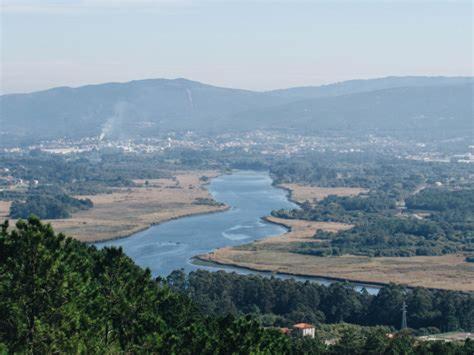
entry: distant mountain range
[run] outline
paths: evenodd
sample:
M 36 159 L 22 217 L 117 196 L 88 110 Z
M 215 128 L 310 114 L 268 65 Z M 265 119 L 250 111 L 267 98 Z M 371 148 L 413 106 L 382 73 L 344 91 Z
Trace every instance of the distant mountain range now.
M 355 80 L 315 87 L 302 87 L 262 92 L 217 87 L 183 79 L 154 79 L 84 86 L 77 88 L 62 87 L 26 94 L 12 94 L 0 96 L 0 139 L 24 141 L 64 137 L 79 138 L 90 136 L 101 136 L 107 138 L 124 138 L 140 136 L 150 136 L 171 131 L 191 130 L 206 133 L 260 129 L 276 129 L 310 133 L 337 132 L 341 134 L 351 134 L 358 131 L 365 132 L 398 134 L 414 136 L 451 136 L 473 134 L 474 77 L 388 77 L 368 80 Z

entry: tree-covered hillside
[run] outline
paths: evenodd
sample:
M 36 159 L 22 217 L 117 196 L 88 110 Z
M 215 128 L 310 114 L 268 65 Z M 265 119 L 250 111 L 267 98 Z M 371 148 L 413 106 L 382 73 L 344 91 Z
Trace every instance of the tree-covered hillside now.
M 149 353 L 166 354 L 458 354 L 471 354 L 474 349 L 472 341 L 461 343 L 419 342 L 405 331 L 387 338 L 387 328 L 340 327 L 331 344 L 325 344 L 320 335 L 313 339 L 285 335 L 276 329 L 262 327 L 256 319 L 248 315 L 253 309 L 241 309 L 237 312 L 231 312 L 221 302 L 227 302 L 228 298 L 216 299 L 211 293 L 207 299 L 203 292 L 187 295 L 177 277 L 170 277 L 167 281 L 152 279 L 149 270 L 140 269 L 120 249 L 106 248 L 100 250 L 54 233 L 50 225 L 43 224 L 34 216 L 25 221 L 20 220 L 13 229 L 5 221 L 0 232 L 0 353 L 23 353 L 32 354 L 55 353 L 114 354 L 118 353 L 141 354 Z M 221 291 L 230 290 L 229 281 L 235 293 L 241 285 L 259 290 L 253 278 L 243 284 L 230 275 Z M 333 313 L 347 308 L 344 304 L 354 302 L 343 292 L 334 300 Z M 214 303 L 213 309 L 220 312 L 202 310 L 203 302 Z M 221 286 L 219 273 L 208 290 Z M 305 313 L 305 295 L 301 293 L 301 315 Z M 421 297 L 418 302 L 425 313 L 425 298 Z M 245 291 L 242 296 L 247 297 L 253 293 Z M 300 291 L 308 287 L 300 285 Z M 199 284 L 193 281 L 193 288 Z M 196 299 L 196 304 L 189 296 Z
M 236 115 L 233 121 L 235 128 L 250 126 L 254 129 L 265 129 L 271 127 L 275 129 L 291 129 L 295 131 L 316 134 L 323 132 L 336 132 L 342 135 L 350 136 L 362 133 L 382 134 L 401 138 L 430 139 L 438 137 L 448 138 L 455 136 L 467 136 L 467 132 L 472 131 L 472 120 L 473 116 L 472 103 L 474 97 L 473 90 L 473 84 L 463 84 L 450 86 L 402 87 L 366 92 L 345 95 L 302 100 L 274 107 L 250 110 Z
M 66 137 L 75 139 L 94 136 L 100 136 L 112 139 L 124 138 L 151 137 L 171 131 L 195 131 L 206 134 L 233 131 L 270 130 L 279 129 L 286 131 L 290 129 L 302 133 L 338 132 L 349 136 L 357 132 L 384 133 L 420 136 L 425 135 L 467 135 L 472 117 L 472 78 L 402 77 L 391 77 L 378 79 L 350 81 L 319 87 L 295 88 L 266 92 L 259 92 L 218 87 L 183 79 L 168 80 L 164 79 L 139 80 L 126 83 L 110 83 L 73 88 L 63 87 L 27 94 L 12 94 L 0 96 L 0 135 L 3 144 Z
M 228 353 L 257 353 L 266 349 L 279 352 L 288 347 L 288 341 L 277 332 L 264 330 L 254 321 L 246 319 L 208 317 L 200 313 L 189 299 L 154 281 L 149 271 L 140 269 L 119 249 L 104 249 L 99 251 L 95 248 L 54 233 L 51 226 L 42 224 L 37 218 L 31 218 L 27 221 L 20 221 L 12 231 L 8 231 L 8 224 L 3 225 L 0 236 L 0 346 L 16 353 L 161 353 L 165 354 Z
M 121 138 L 136 134 L 148 136 L 170 130 L 192 130 L 204 127 L 210 129 L 229 114 L 249 109 L 270 106 L 281 103 L 283 99 L 245 90 L 222 88 L 183 79 L 169 80 L 163 79 L 135 80 L 127 83 L 109 83 L 97 85 L 90 85 L 77 88 L 62 87 L 28 94 L 13 94 L 0 96 L 0 118 L 1 130 L 22 138 L 35 138 L 52 139 L 65 136 L 75 138 L 103 135 L 107 138 Z
M 409 326 L 420 334 L 436 331 L 474 330 L 474 296 L 463 292 L 415 288 L 407 291 L 403 286 L 391 285 L 382 287 L 377 295 L 370 295 L 367 291 L 357 292 L 350 284 L 334 283 L 329 286 L 324 286 L 310 282 L 298 282 L 291 279 L 263 278 L 257 275 L 240 275 L 233 273 L 198 270 L 186 276 L 182 271 L 175 271 L 168 276 L 168 283 L 172 289 L 185 294 L 192 298 L 205 313 L 218 315 L 233 314 L 252 314 L 260 319 L 265 325 L 289 327 L 302 321 L 315 324 L 348 322 L 354 324 L 369 326 L 383 326 L 399 328 L 401 323 L 401 307 L 405 300 L 409 310 L 407 318 Z
M 17 200 L 13 201 L 10 208 L 10 217 L 17 219 L 18 218 L 26 218 L 32 214 L 44 219 L 69 218 L 71 213 L 81 210 L 85 210 L 93 207 L 93 202 L 89 199 L 80 199 L 70 196 L 58 187 L 48 186 L 31 187 L 27 190 L 25 201 Z

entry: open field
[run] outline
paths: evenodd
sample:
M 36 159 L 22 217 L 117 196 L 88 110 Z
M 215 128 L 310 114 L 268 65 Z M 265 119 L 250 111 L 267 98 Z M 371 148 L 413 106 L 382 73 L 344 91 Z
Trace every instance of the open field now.
M 464 261 L 465 257 L 461 255 L 427 256 L 405 257 L 381 257 L 373 258 L 347 255 L 339 257 L 321 257 L 291 253 L 273 248 L 259 248 L 255 250 L 239 250 L 239 248 L 222 248 L 202 257 L 200 259 L 228 265 L 243 267 L 256 270 L 278 272 L 299 275 L 305 275 L 363 282 L 384 284 L 392 282 L 409 286 L 414 286 L 465 291 L 474 291 L 474 265 Z
M 82 241 L 89 242 L 117 238 L 127 236 L 149 227 L 150 225 L 185 216 L 197 214 L 214 212 L 224 210 L 227 206 L 216 206 L 197 204 L 192 203 L 198 198 L 213 198 L 204 186 L 205 182 L 199 180 L 201 176 L 213 177 L 217 175 L 217 171 L 197 171 L 193 172 L 177 173 L 176 178 L 172 179 L 162 179 L 148 180 L 148 185 L 145 185 L 145 181 L 135 180 L 139 187 L 115 189 L 112 193 L 87 196 L 79 196 L 83 198 L 89 198 L 94 202 L 94 207 L 88 210 L 75 213 L 68 219 L 47 220 L 56 230 Z
M 0 201 L 0 221 L 4 221 L 3 220 L 8 218 L 11 201 Z
M 278 186 L 290 191 L 290 195 L 292 200 L 298 203 L 302 203 L 306 201 L 312 202 L 315 200 L 321 200 L 330 195 L 345 196 L 355 196 L 359 194 L 368 192 L 368 190 L 363 188 L 349 187 L 321 187 L 290 183 L 279 184 Z
M 438 341 L 453 342 L 451 341 L 459 342 L 463 342 L 468 338 L 472 339 L 474 335 L 473 333 L 467 332 L 447 332 L 449 333 L 430 334 L 432 335 L 421 336 L 417 337 L 418 340 L 425 341 Z
M 265 218 L 267 221 L 287 227 L 289 231 L 281 236 L 262 239 L 255 242 L 254 244 L 273 244 L 297 242 L 318 242 L 318 239 L 311 239 L 317 230 L 321 230 L 331 232 L 335 232 L 352 228 L 352 225 L 348 224 L 333 222 L 318 222 L 294 219 L 286 219 L 270 216 Z
M 318 229 L 334 232 L 345 229 L 351 228 L 351 225 L 339 223 L 317 222 L 284 219 L 272 217 L 266 217 L 268 221 L 286 226 L 291 229 L 281 236 L 264 239 L 243 246 L 223 248 L 199 257 L 199 259 L 227 265 L 243 267 L 256 270 L 322 277 L 371 283 L 385 284 L 390 282 L 412 286 L 420 286 L 434 288 L 467 291 L 474 291 L 474 263 L 466 263 L 464 255 L 425 256 L 405 257 L 371 257 L 348 255 L 337 257 L 321 257 L 294 253 L 290 251 L 291 247 L 290 243 L 307 242 Z M 313 242 L 319 242 L 316 238 Z

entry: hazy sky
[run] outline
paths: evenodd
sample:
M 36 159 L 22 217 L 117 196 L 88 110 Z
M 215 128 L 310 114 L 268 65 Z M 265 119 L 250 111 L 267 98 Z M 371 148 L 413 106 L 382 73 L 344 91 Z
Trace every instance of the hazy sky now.
M 33 91 L 61 85 L 76 86 L 90 83 L 164 77 L 169 78 L 183 77 L 217 85 L 261 90 L 302 85 L 314 85 L 356 78 L 367 78 L 394 75 L 473 75 L 473 1 L 435 1 L 395 0 L 391 1 L 245 0 L 2 0 L 1 18 L 2 51 L 1 93 Z

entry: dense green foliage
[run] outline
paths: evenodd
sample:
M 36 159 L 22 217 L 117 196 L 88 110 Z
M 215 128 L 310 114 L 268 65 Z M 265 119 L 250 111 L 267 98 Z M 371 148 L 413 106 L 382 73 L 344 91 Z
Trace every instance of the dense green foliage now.
M 224 203 L 218 202 L 211 198 L 196 198 L 193 202 L 193 204 L 198 205 L 219 206 L 224 206 Z
M 445 186 L 451 186 L 472 185 L 472 168 L 469 164 L 424 162 L 392 158 L 387 156 L 372 154 L 347 154 L 316 153 L 290 159 L 274 161 L 269 168 L 272 175 L 277 183 L 296 183 L 313 184 L 319 186 L 347 186 L 368 188 L 372 191 L 384 192 L 390 197 L 397 198 L 416 189 L 419 185 L 440 182 Z
M 418 288 L 408 291 L 397 285 L 383 286 L 376 296 L 354 290 L 350 284 L 335 283 L 325 286 L 309 282 L 298 282 L 292 279 L 284 280 L 253 275 L 241 275 L 221 271 L 213 272 L 198 270 L 187 275 L 180 271 L 175 271 L 169 275 L 167 281 L 171 288 L 189 296 L 198 304 L 205 313 L 220 315 L 231 313 L 235 315 L 251 313 L 259 317 L 265 325 L 289 326 L 302 321 L 315 324 L 328 323 L 347 322 L 364 325 L 384 325 L 399 328 L 401 321 L 401 306 L 405 299 L 408 306 L 408 323 L 411 328 L 417 329 L 434 327 L 446 331 L 463 329 L 471 332 L 474 328 L 474 295 L 460 292 L 433 290 Z
M 79 155 L 63 156 L 44 153 L 40 151 L 32 151 L 27 154 L 0 155 L 0 163 L 2 167 L 8 168 L 11 175 L 18 179 L 29 181 L 37 180 L 41 186 L 45 184 L 59 186 L 74 194 L 94 193 L 103 190 L 107 187 L 122 187 L 133 186 L 133 179 L 144 178 L 142 179 L 159 178 L 165 176 L 163 172 L 157 169 L 162 165 L 162 159 L 148 156 L 144 157 L 115 153 L 96 153 L 92 152 L 86 155 Z
M 369 196 L 343 197 L 330 196 L 314 205 L 307 203 L 301 205 L 299 209 L 288 211 L 282 210 L 272 212 L 276 217 L 305 219 L 316 221 L 331 221 L 351 223 L 355 224 L 354 228 L 336 233 L 318 231 L 314 237 L 324 241 L 320 243 L 301 243 L 294 246 L 293 251 L 301 253 L 323 256 L 330 255 L 352 254 L 372 256 L 402 256 L 425 255 L 439 255 L 458 252 L 470 252 L 474 250 L 474 211 L 471 207 L 474 199 L 471 190 L 441 192 L 443 197 L 456 194 L 459 201 L 446 210 L 432 210 L 428 216 L 422 219 L 412 213 L 418 212 L 409 210 L 400 215 L 399 211 L 394 208 L 396 203 L 378 194 L 370 194 Z M 417 201 L 421 201 L 425 193 L 423 191 L 413 196 Z M 414 206 L 411 199 L 407 199 L 409 207 Z M 439 197 L 437 204 L 441 203 Z
M 351 81 L 317 87 L 284 89 L 275 91 L 261 92 L 218 87 L 179 78 L 174 80 L 158 79 L 139 80 L 126 83 L 110 83 L 72 88 L 59 88 L 33 93 L 0 96 L 2 111 L 0 123 L 8 143 L 14 139 L 37 142 L 45 139 L 97 137 L 106 132 L 106 138 L 125 139 L 136 137 L 153 137 L 164 132 L 191 131 L 215 133 L 278 129 L 317 134 L 336 131 L 339 135 L 353 136 L 359 132 L 382 133 L 405 137 L 448 137 L 469 136 L 472 114 L 472 78 L 390 78 Z M 439 117 L 451 117 L 440 121 Z
M 411 209 L 417 209 L 433 211 L 446 211 L 454 209 L 464 211 L 474 211 L 474 190 L 464 190 L 450 191 L 438 188 L 432 188 L 430 189 L 426 189 L 417 194 L 407 198 L 406 203 L 407 207 Z
M 12 202 L 10 209 L 10 216 L 13 218 L 26 218 L 32 214 L 44 219 L 68 218 L 72 212 L 79 210 L 84 210 L 93 207 L 93 202 L 89 199 L 79 199 L 70 196 L 60 189 L 53 188 L 48 186 L 31 188 L 27 192 L 25 201 L 16 200 Z
M 336 233 L 318 231 L 314 237 L 324 241 L 320 243 L 300 243 L 292 247 L 292 252 L 322 256 L 348 254 L 375 256 L 394 256 L 439 255 L 458 252 L 471 253 L 474 249 L 474 191 L 469 180 L 470 169 L 461 164 L 427 164 L 396 160 L 378 161 L 357 166 L 350 162 L 340 163 L 330 166 L 326 161 L 316 162 L 311 161 L 304 163 L 294 161 L 277 165 L 273 170 L 279 181 L 302 182 L 333 186 L 361 186 L 371 188 L 368 193 L 352 197 L 329 196 L 321 201 L 311 201 L 301 204 L 300 208 L 289 211 L 281 210 L 271 212 L 275 217 L 305 219 L 315 221 L 335 221 L 355 224 L 354 228 Z M 435 188 L 425 188 L 436 183 L 444 186 Z M 420 212 L 425 214 L 420 218 Z
M 50 225 L 43 225 L 36 217 L 26 221 L 19 220 L 15 229 L 10 230 L 6 221 L 0 231 L 0 345 L 0 351 L 15 353 L 116 353 L 203 354 L 459 354 L 470 354 L 473 350 L 472 342 L 446 344 L 439 342 L 430 343 L 416 342 L 409 334 L 401 333 L 391 339 L 387 338 L 385 328 L 338 327 L 336 331 L 324 328 L 316 339 L 287 336 L 274 329 L 265 329 L 251 316 L 241 317 L 243 313 L 255 313 L 259 296 L 264 295 L 257 282 L 267 285 L 266 292 L 271 292 L 278 282 L 261 278 L 200 272 L 189 275 L 189 280 L 178 272 L 169 277 L 167 281 L 152 279 L 149 271 L 138 268 L 120 249 L 106 248 L 100 250 L 54 233 Z M 364 299 L 367 295 L 358 295 L 342 285 L 335 285 L 325 291 L 339 298 L 328 314 L 336 320 L 350 316 L 352 297 Z M 312 286 L 320 292 L 326 288 L 312 284 L 281 281 L 280 289 L 293 285 L 287 296 L 301 295 L 290 302 L 301 302 L 301 317 L 311 309 Z M 442 315 L 451 329 L 463 326 L 456 312 L 472 311 L 472 305 L 466 305 L 466 296 L 454 293 L 446 306 L 452 311 Z M 227 291 L 233 298 L 240 287 L 245 287 L 242 291 L 242 302 L 248 298 L 247 305 L 239 304 L 242 309 L 237 313 L 226 308 L 227 297 L 219 301 L 218 288 L 221 296 Z M 420 318 L 425 322 L 423 312 L 431 311 L 425 297 L 410 296 L 413 307 L 420 305 Z M 386 307 L 382 299 L 394 299 L 390 293 L 402 291 L 390 288 L 383 292 L 377 307 Z M 329 337 L 336 340 L 334 345 L 326 345 L 321 341 Z M 182 291 L 196 299 L 197 307 Z M 387 309 L 379 317 L 388 317 Z M 208 311 L 199 310 L 207 304 Z M 398 303 L 390 308 L 395 312 Z
M 407 207 L 414 210 L 422 209 L 430 214 L 427 219 L 441 225 L 447 232 L 446 234 L 451 235 L 451 240 L 461 240 L 467 245 L 465 250 L 474 251 L 474 189 L 453 190 L 455 191 L 437 188 L 435 189 L 426 189 L 417 194 L 410 197 L 406 200 Z
M 288 346 L 288 341 L 275 331 L 266 331 L 250 319 L 236 319 L 232 316 L 220 318 L 202 316 L 187 298 L 172 292 L 166 286 L 153 281 L 148 270 L 139 269 L 120 249 L 106 248 L 100 251 L 60 235 L 56 235 L 49 225 L 43 225 L 37 219 L 31 218 L 26 222 L 18 221 L 16 230 L 9 232 L 4 224 L 0 236 L 0 342 L 13 352 L 48 353 L 52 352 L 83 353 L 151 352 L 192 354 L 197 353 L 243 353 L 258 352 L 265 348 L 278 352 Z
M 168 173 L 163 172 L 161 167 L 168 166 L 163 157 L 151 156 L 144 157 L 110 152 L 93 152 L 83 155 L 60 156 L 46 153 L 36 150 L 20 154 L 0 154 L 0 165 L 3 169 L 0 179 L 0 183 L 8 184 L 6 178 L 12 179 L 18 183 L 15 188 L 0 189 L 0 200 L 13 201 L 10 212 L 10 218 L 27 218 L 31 213 L 43 219 L 66 218 L 75 211 L 92 207 L 92 202 L 87 199 L 76 199 L 72 195 L 85 195 L 108 192 L 116 188 L 123 188 L 135 186 L 133 179 L 145 179 L 169 177 Z
M 354 223 L 360 220 L 366 219 L 367 216 L 386 215 L 391 215 L 396 206 L 395 200 L 387 197 L 385 193 L 370 193 L 354 197 L 342 197 L 331 195 L 314 204 L 309 203 L 308 201 L 300 205 L 300 208 L 288 211 L 284 210 L 273 211 L 272 215 L 282 218 L 289 218 L 310 220 L 317 221 L 330 221 L 348 223 Z
M 318 244 L 312 243 L 302 243 L 294 247 L 294 251 L 305 254 L 311 254 L 320 256 L 349 254 L 373 256 L 404 256 L 427 255 L 439 255 L 472 250 L 472 239 L 470 232 L 458 233 L 449 226 L 445 227 L 441 224 L 428 220 L 421 220 L 414 218 L 384 217 L 374 216 L 348 230 L 335 233 L 317 231 L 315 237 L 324 241 Z

